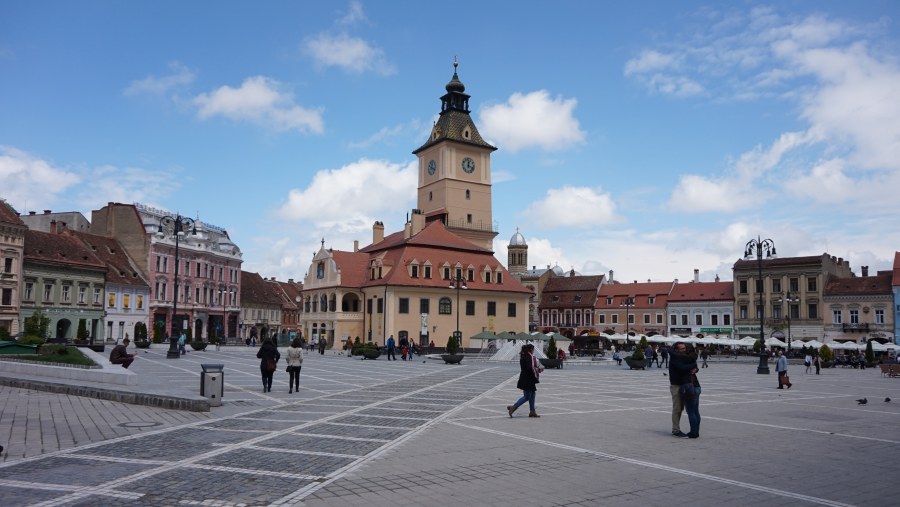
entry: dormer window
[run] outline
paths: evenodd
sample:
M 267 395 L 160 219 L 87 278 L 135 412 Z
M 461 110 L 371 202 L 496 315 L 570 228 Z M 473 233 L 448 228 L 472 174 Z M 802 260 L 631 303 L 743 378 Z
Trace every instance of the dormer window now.
M 450 268 L 448 267 L 444 267 L 443 270 L 443 279 L 445 280 L 449 280 L 450 278 Z
M 411 264 L 410 274 L 411 278 L 418 278 L 419 276 L 419 269 L 418 265 L 413 264 L 412 266 Z
M 578 303 L 582 301 L 582 295 L 576 295 L 573 302 Z
M 467 279 L 469 282 L 473 282 L 474 280 L 474 270 L 471 268 L 469 268 L 467 274 Z
M 486 271 L 484 274 L 484 282 L 487 283 L 491 283 L 491 273 L 490 271 Z
M 499 270 L 496 274 L 496 283 L 498 284 L 502 284 L 503 282 L 502 272 L 500 271 Z
M 554 303 L 558 303 L 560 298 L 558 297 L 560 296 L 553 295 L 555 296 L 551 296 L 551 302 Z
M 657 298 L 650 296 L 652 297 L 648 297 L 648 304 L 652 305 L 655 304 L 655 299 Z
M 607 297 L 606 300 L 606 305 L 612 305 L 613 303 L 613 298 L 611 297 Z
M 426 265 L 424 266 L 424 270 L 423 277 L 426 279 L 430 279 L 432 278 L 431 271 L 431 267 L 430 265 Z

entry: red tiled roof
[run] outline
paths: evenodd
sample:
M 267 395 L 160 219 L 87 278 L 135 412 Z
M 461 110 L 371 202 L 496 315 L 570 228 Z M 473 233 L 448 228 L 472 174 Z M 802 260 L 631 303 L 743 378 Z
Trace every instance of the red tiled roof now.
M 357 288 L 362 286 L 366 279 L 366 274 L 369 258 L 368 254 L 360 252 L 352 252 L 336 250 L 330 250 L 336 266 L 341 270 L 341 282 L 340 286 Z
M 606 275 L 588 275 L 586 276 L 565 276 L 550 278 L 545 286 L 543 290 L 544 293 L 556 291 L 592 291 L 596 292 L 600 287 Z
M 13 224 L 18 225 L 25 225 L 23 221 L 21 220 L 17 211 L 3 199 L 0 197 L 0 222 L 4 222 Z
M 143 287 L 149 287 L 149 283 L 143 278 L 135 262 L 128 255 L 124 248 L 116 239 L 67 229 L 61 234 L 71 235 L 80 240 L 107 269 L 106 282 L 111 283 Z
M 30 230 L 25 231 L 24 257 L 25 261 L 36 261 L 61 265 L 74 265 L 105 270 L 106 266 L 80 241 L 70 234 L 56 234 Z
M 633 303 L 631 307 L 644 309 L 648 308 L 657 309 L 665 308 L 668 300 L 668 296 L 674 284 L 673 282 L 645 282 L 643 283 L 617 284 L 604 284 L 600 289 L 595 307 L 599 309 L 609 309 L 614 307 L 618 308 L 625 302 L 626 298 L 631 298 Z M 647 299 L 651 296 L 655 298 L 654 303 L 650 304 Z M 612 304 L 605 304 L 608 297 L 613 298 Z
M 879 271 L 876 276 L 844 278 L 833 278 L 828 281 L 824 288 L 823 292 L 824 296 L 849 296 L 854 295 L 859 296 L 888 295 L 892 295 L 892 271 Z
M 372 244 L 360 249 L 360 252 L 371 253 L 383 251 L 404 244 L 420 246 L 431 246 L 446 249 L 462 250 L 492 253 L 491 251 L 480 247 L 454 234 L 446 229 L 441 221 L 431 221 L 419 233 L 409 238 L 404 238 L 404 230 L 389 235 L 382 241 L 376 244 Z
M 550 278 L 542 291 L 539 306 L 543 308 L 552 308 L 593 307 L 596 302 L 598 290 L 604 279 L 604 275 L 593 275 L 589 276 L 566 276 Z
M 895 254 L 893 266 L 893 271 L 892 286 L 900 286 L 900 251 L 894 253 Z
M 733 281 L 725 282 L 704 282 L 682 283 L 675 284 L 675 286 L 668 297 L 668 302 L 707 301 L 715 301 L 734 300 L 733 289 Z
M 248 272 L 241 270 L 241 299 L 243 303 L 252 304 L 273 305 L 282 306 L 283 300 L 276 289 L 272 284 L 267 282 L 257 273 Z

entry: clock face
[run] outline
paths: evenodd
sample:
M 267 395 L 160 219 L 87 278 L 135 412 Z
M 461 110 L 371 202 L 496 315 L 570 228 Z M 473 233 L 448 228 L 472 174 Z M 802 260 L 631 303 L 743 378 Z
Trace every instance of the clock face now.
M 430 160 L 428 164 L 428 174 L 430 175 L 434 175 L 436 170 L 436 164 L 435 160 Z
M 475 164 L 474 160 L 468 157 L 467 157 L 462 160 L 461 166 L 462 164 L 462 169 L 467 173 L 472 173 L 475 169 Z

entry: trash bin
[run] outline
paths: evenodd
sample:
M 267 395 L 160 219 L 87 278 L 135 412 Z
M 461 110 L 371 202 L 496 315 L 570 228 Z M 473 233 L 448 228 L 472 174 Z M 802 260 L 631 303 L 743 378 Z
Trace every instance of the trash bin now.
M 208 364 L 201 364 L 202 371 L 200 391 L 200 395 L 208 398 L 211 406 L 221 406 L 224 392 L 224 364 Z

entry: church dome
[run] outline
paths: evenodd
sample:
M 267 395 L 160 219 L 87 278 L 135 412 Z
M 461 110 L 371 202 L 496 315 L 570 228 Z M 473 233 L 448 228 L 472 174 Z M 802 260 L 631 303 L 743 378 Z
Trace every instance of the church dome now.
M 524 236 L 520 233 L 517 227 L 515 234 L 511 238 L 509 242 L 509 246 L 527 246 Z
M 564 276 L 565 274 L 564 270 L 557 264 L 552 269 L 555 275 L 560 276 Z

